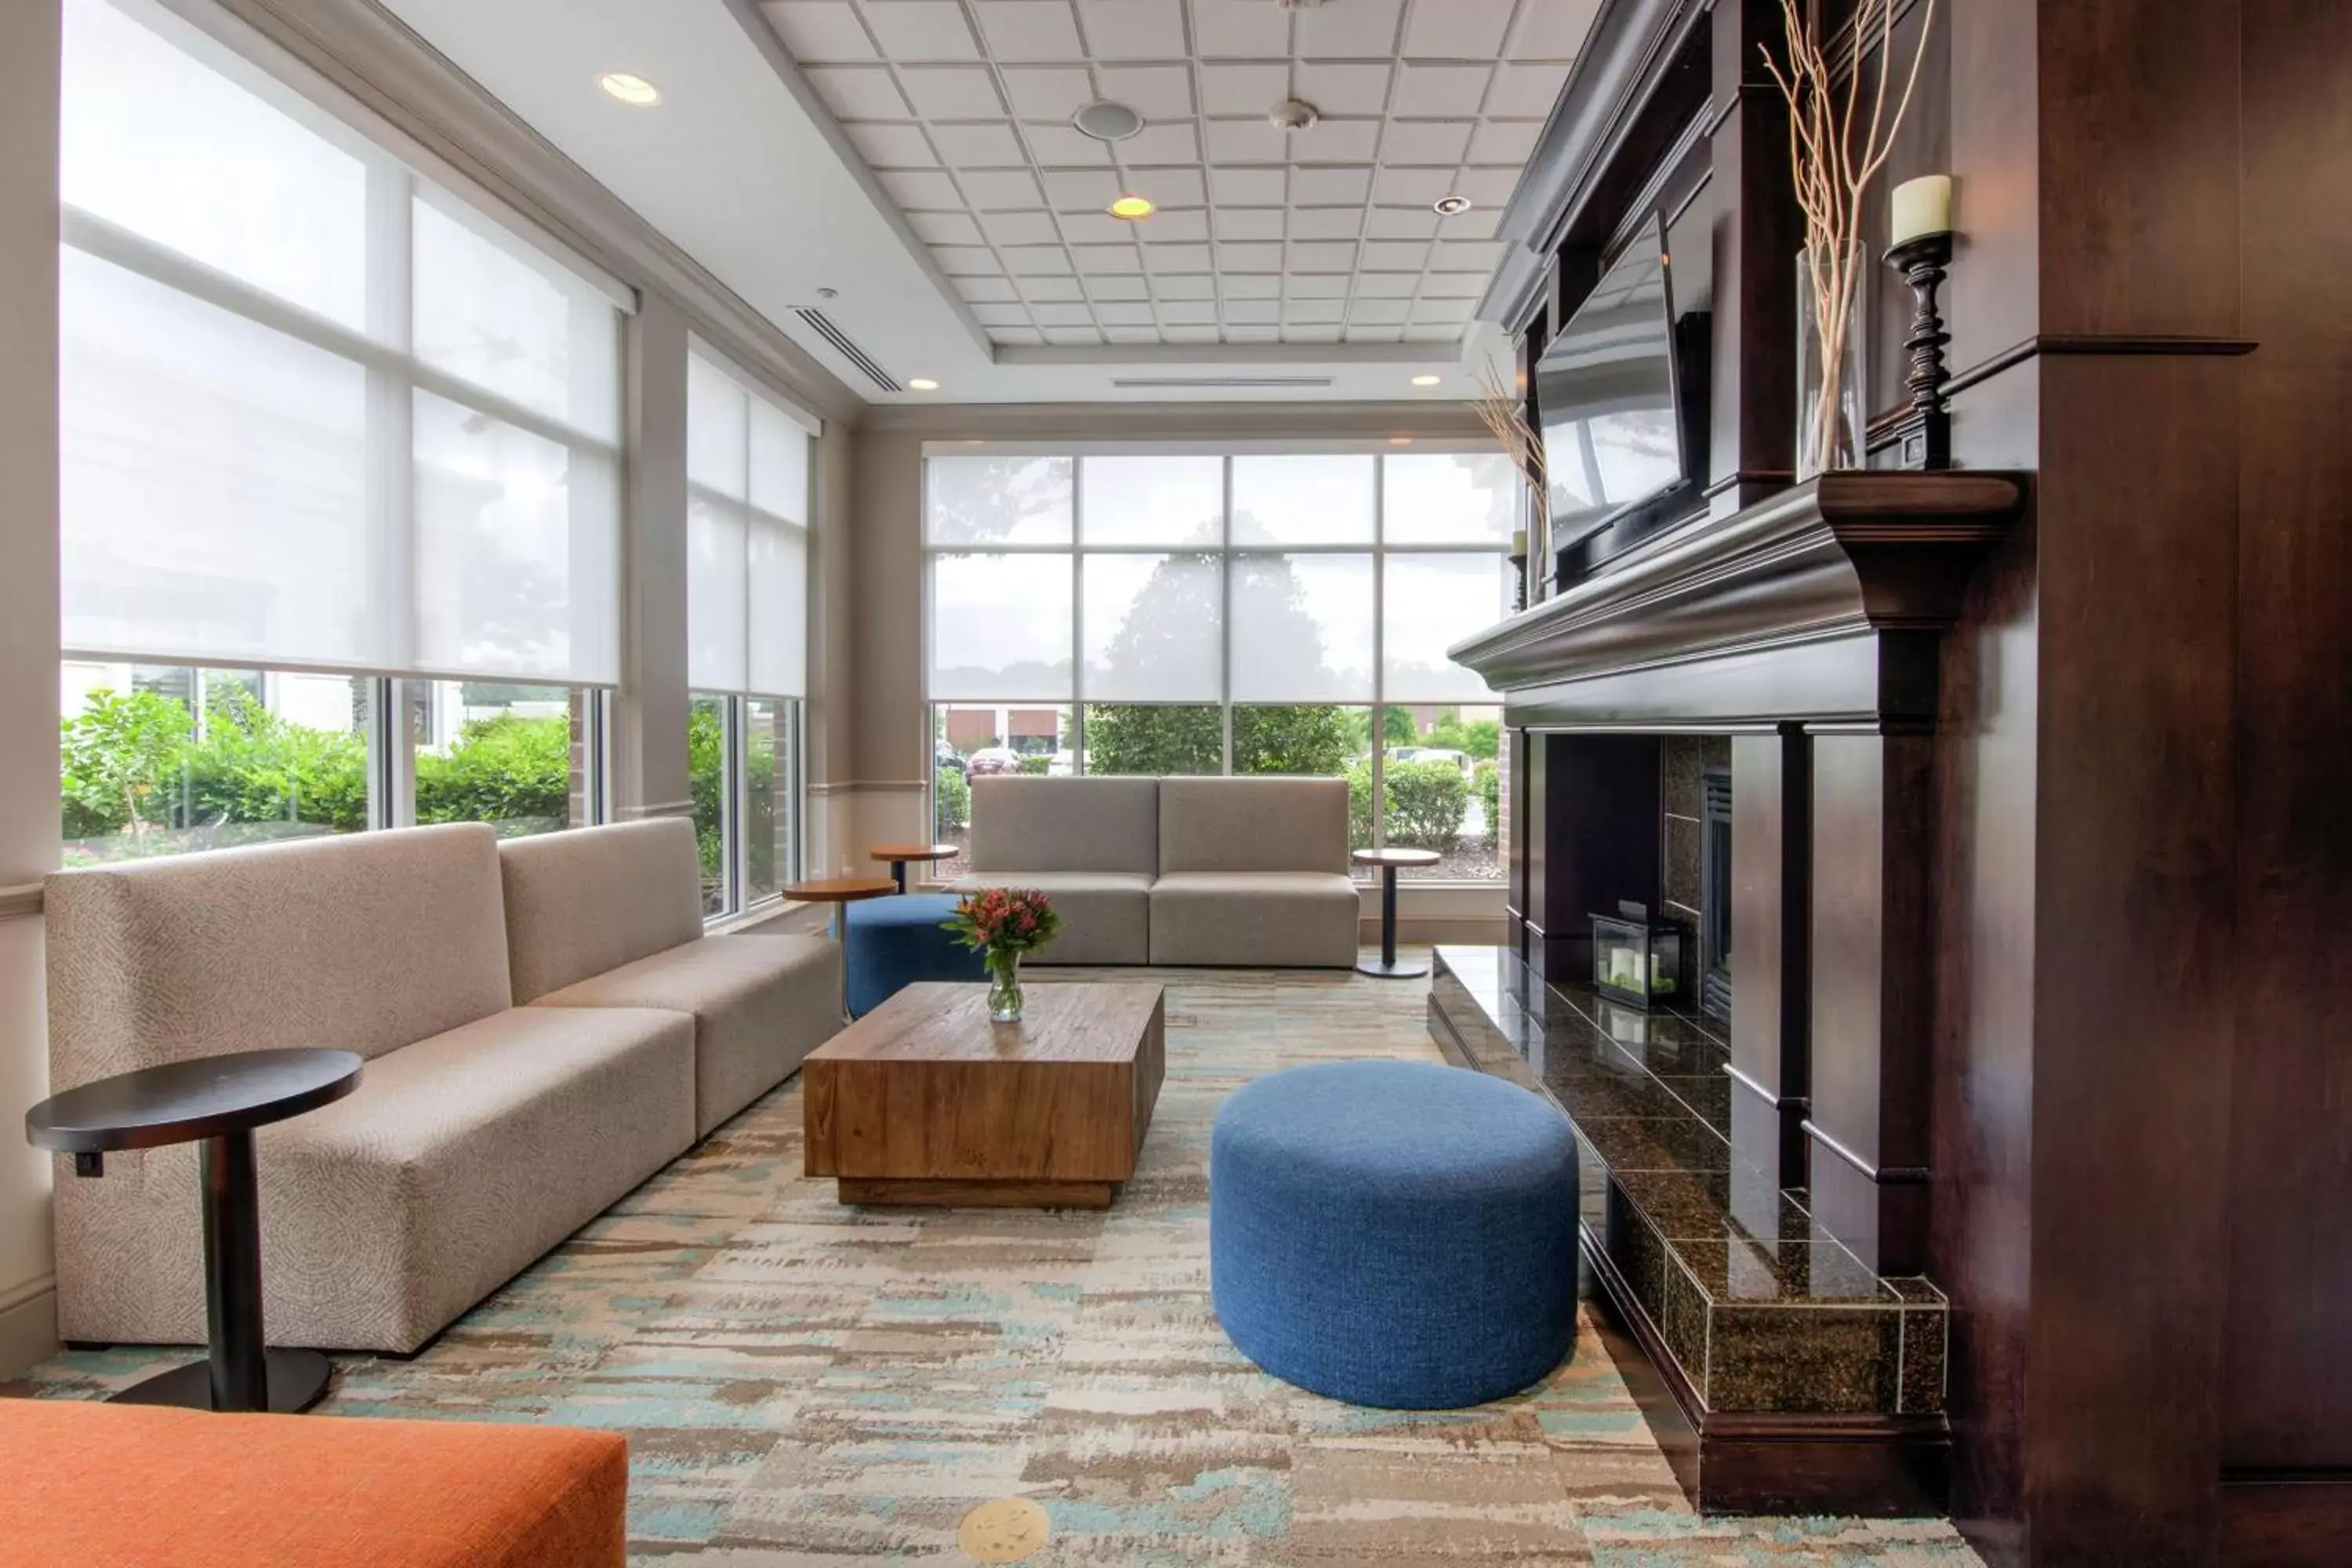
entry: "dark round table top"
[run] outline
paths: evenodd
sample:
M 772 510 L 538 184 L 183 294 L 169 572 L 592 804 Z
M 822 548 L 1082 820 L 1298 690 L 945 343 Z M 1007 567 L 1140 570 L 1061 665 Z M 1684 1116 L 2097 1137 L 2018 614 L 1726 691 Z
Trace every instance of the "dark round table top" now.
M 26 1113 L 26 1136 L 37 1146 L 65 1152 L 88 1153 L 160 1147 L 247 1131 L 308 1112 L 351 1094 L 360 1081 L 363 1062 L 356 1054 L 341 1050 L 298 1047 L 225 1054 L 163 1065 L 103 1079 L 50 1098 Z
M 1351 850 L 1351 857 L 1355 863 L 1368 866 L 1402 868 L 1423 867 L 1439 863 L 1444 857 L 1433 850 L 1401 847 L 1381 848 L 1358 848 Z
M 961 851 L 958 846 L 940 844 L 886 844 L 871 847 L 868 857 L 877 861 L 936 861 L 955 858 Z
M 849 902 L 860 900 L 896 895 L 897 884 L 887 877 L 847 877 L 814 879 L 793 883 L 783 889 L 783 896 L 789 900 L 808 902 Z

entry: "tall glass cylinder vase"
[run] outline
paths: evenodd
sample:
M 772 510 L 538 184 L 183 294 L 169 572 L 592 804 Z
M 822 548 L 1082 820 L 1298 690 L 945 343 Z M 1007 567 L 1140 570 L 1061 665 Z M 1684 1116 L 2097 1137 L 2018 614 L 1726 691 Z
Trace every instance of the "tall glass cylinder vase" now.
M 1019 974 L 1021 953 L 1017 951 L 992 949 L 985 953 L 984 963 L 991 980 L 988 1001 L 991 1020 L 995 1023 L 1017 1023 L 1023 1019 L 1024 998 Z
M 1868 252 L 1859 243 L 1839 250 L 1809 247 L 1798 257 L 1796 477 L 1801 482 L 1828 470 L 1862 468 L 1866 417 L 1865 369 L 1868 326 Z

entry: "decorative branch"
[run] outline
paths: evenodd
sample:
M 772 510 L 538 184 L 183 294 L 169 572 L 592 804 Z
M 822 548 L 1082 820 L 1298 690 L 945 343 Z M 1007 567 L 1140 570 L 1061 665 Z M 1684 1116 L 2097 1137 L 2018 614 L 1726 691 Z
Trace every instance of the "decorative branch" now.
M 1806 449 L 1799 454 L 1801 472 L 1825 471 L 1836 452 L 1845 351 L 1859 324 L 1851 320 L 1856 299 L 1860 213 L 1864 192 L 1883 168 L 1910 107 L 1933 20 L 1935 0 L 1923 6 L 1919 37 L 1898 102 L 1887 113 L 1895 0 L 1861 0 L 1854 22 L 1856 53 L 1842 100 L 1820 40 L 1804 19 L 1801 0 L 1780 0 L 1789 59 L 1776 61 L 1769 46 L 1759 46 L 1766 68 L 1789 105 L 1791 170 L 1796 198 L 1805 218 L 1805 284 L 1811 292 L 1822 372 Z M 1878 36 L 1878 67 L 1865 126 L 1856 126 L 1864 68 L 1863 41 L 1874 21 Z
M 1480 393 L 1469 405 L 1512 462 L 1528 487 L 1531 499 L 1530 554 L 1537 552 L 1549 535 L 1549 494 L 1541 437 L 1527 418 L 1524 399 L 1496 374 L 1490 363 L 1480 366 Z

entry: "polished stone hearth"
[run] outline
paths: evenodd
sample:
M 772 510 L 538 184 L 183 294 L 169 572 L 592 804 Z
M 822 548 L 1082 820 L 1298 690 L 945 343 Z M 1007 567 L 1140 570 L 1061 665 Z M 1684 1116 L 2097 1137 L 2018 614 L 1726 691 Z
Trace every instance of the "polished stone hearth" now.
M 1878 1277 L 1813 1221 L 1802 1190 L 1783 1189 L 1738 1159 L 1729 1139 L 1729 1048 L 1720 1023 L 1691 1013 L 1627 1009 L 1583 989 L 1546 984 L 1507 948 L 1445 947 L 1437 950 L 1430 1006 L 1432 1034 L 1457 1059 L 1549 1096 L 1577 1127 L 1583 1164 L 1585 1253 L 1622 1315 L 1655 1359 L 1675 1409 L 1652 1412 L 1688 1426 L 1685 1482 L 1702 1507 L 1729 1509 L 1782 1504 L 1864 1506 L 1871 1487 L 1847 1487 L 1841 1477 L 1913 1475 L 1929 1490 L 1940 1487 L 1948 1305 L 1926 1279 Z

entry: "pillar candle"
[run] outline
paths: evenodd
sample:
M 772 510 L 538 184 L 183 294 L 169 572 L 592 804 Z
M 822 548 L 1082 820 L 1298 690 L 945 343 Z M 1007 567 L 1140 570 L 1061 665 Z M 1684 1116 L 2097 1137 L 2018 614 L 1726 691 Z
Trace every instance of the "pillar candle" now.
M 1528 552 L 1528 531 L 1521 528 L 1513 531 L 1510 554 L 1514 557 L 1525 557 Z
M 1895 187 L 1891 198 L 1892 216 L 1889 245 L 1894 246 L 1922 236 L 1949 232 L 1953 181 L 1948 174 L 1917 176 Z

